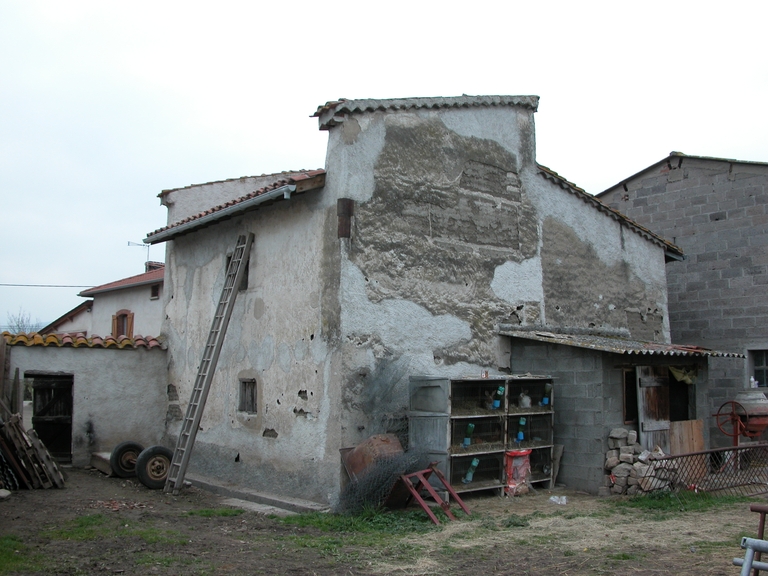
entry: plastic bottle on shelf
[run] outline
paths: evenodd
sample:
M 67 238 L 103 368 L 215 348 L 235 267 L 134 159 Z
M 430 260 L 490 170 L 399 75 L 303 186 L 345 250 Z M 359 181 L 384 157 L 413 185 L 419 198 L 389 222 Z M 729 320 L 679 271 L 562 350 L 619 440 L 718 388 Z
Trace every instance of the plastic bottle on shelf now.
M 519 443 L 523 441 L 525 436 L 525 426 L 527 421 L 525 417 L 520 417 L 518 424 L 518 430 L 516 440 Z
M 467 426 L 463 442 L 462 444 L 463 448 L 468 448 L 471 444 L 471 437 L 473 432 L 475 428 L 475 423 L 468 423 Z
M 493 399 L 492 409 L 496 410 L 500 408 L 502 400 L 503 400 L 504 396 L 505 387 L 500 385 L 497 389 Z
M 539 405 L 542 406 L 548 406 L 550 403 L 550 398 L 552 389 L 553 387 L 551 382 L 547 382 L 544 387 L 544 394 L 541 401 Z
M 479 464 L 479 458 L 474 458 L 471 462 L 470 466 L 461 482 L 467 484 L 473 482 L 473 476 Z

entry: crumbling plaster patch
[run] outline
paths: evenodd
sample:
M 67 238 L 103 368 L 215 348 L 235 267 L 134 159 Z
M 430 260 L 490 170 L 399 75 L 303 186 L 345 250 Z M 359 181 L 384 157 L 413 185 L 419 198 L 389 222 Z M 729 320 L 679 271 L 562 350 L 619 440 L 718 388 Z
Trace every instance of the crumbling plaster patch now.
M 475 137 L 457 135 L 434 116 L 403 115 L 387 118 L 385 144 L 375 166 L 375 194 L 370 201 L 356 204 L 353 232 L 347 256 L 362 273 L 367 300 L 373 303 L 388 301 L 408 302 L 434 317 L 451 316 L 468 325 L 472 336 L 462 343 L 444 344 L 432 349 L 444 362 L 492 365 L 495 361 L 493 325 L 515 313 L 514 303 L 536 301 L 541 295 L 541 286 L 536 286 L 533 293 L 506 294 L 507 299 L 497 296 L 491 286 L 497 268 L 508 262 L 522 262 L 537 256 L 539 238 L 536 215 L 520 184 L 517 157 L 496 142 Z

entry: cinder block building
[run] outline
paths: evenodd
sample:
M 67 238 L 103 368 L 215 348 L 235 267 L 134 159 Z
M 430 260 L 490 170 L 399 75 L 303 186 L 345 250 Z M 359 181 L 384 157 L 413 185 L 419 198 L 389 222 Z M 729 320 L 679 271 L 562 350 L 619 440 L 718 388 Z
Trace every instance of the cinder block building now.
M 768 163 L 686 155 L 673 151 L 669 156 L 647 167 L 597 195 L 600 200 L 681 247 L 687 258 L 667 264 L 670 330 L 673 342 L 741 352 L 748 356 L 747 364 L 710 358 L 709 410 L 711 414 L 750 384 L 750 376 L 762 387 L 768 386 Z M 727 445 L 730 441 L 712 424 L 712 445 Z

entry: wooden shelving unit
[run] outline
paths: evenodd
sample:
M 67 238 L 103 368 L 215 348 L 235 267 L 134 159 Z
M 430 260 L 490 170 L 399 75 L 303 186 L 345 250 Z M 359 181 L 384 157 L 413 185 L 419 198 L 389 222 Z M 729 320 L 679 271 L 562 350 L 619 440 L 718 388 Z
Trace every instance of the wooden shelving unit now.
M 457 493 L 502 488 L 506 485 L 505 456 L 507 451 L 530 449 L 531 474 L 528 481 L 546 488 L 551 486 L 554 412 L 554 389 L 552 377 L 547 376 L 518 375 L 451 379 L 426 376 L 414 376 L 410 378 L 409 448 L 427 452 L 431 459 L 439 462 L 439 467 Z M 466 475 L 475 460 L 476 468 L 472 474 Z

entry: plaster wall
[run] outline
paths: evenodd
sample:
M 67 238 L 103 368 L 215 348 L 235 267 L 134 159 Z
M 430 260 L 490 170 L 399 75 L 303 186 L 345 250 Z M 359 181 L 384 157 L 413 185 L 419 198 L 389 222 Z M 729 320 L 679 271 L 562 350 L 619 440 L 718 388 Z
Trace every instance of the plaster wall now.
M 256 234 L 249 260 L 248 288 L 239 290 L 190 464 L 190 472 L 221 478 L 266 491 L 329 502 L 337 498 L 340 472 L 338 393 L 339 368 L 334 354 L 338 333 L 338 277 L 329 276 L 329 270 L 337 269 L 336 206 L 318 193 L 310 192 L 169 242 L 165 282 L 167 319 L 164 329 L 171 352 L 170 381 L 181 401 L 168 414 L 175 419 L 169 430 L 174 441 L 191 391 L 225 277 L 225 268 L 238 234 Z M 254 414 L 239 411 L 240 379 L 257 380 L 257 409 Z
M 134 313 L 134 320 L 133 335 L 152 336 L 160 335 L 163 317 L 163 283 L 160 282 L 159 298 L 151 298 L 151 285 L 146 285 L 118 290 L 95 295 L 93 299 L 93 305 L 91 313 L 92 333 L 100 336 L 104 336 L 112 333 L 112 317 L 120 310 L 126 309 Z
M 674 157 L 668 162 L 658 163 L 622 184 L 612 187 L 600 195 L 602 200 L 656 233 L 669 238 L 683 249 L 688 258 L 667 265 L 671 337 L 675 343 L 700 345 L 707 348 L 748 354 L 749 350 L 768 350 L 768 255 L 768 166 L 722 160 Z M 740 359 L 714 358 L 709 361 L 713 381 L 710 390 L 710 413 L 715 413 L 722 404 L 747 387 L 751 372 L 749 363 Z M 711 432 L 717 446 L 725 446 L 729 443 L 711 422 Z
M 397 417 L 407 406 L 407 376 L 416 373 L 453 377 L 478 373 L 484 369 L 508 369 L 493 327 L 500 322 L 529 326 L 614 330 L 653 340 L 668 341 L 664 251 L 543 177 L 534 161 L 533 111 L 525 107 L 472 108 L 356 113 L 330 130 L 325 195 L 355 199 L 351 239 L 342 243 L 341 266 L 342 397 L 348 416 L 343 438 L 351 446 L 374 433 L 403 430 Z
M 61 372 L 73 375 L 72 465 L 87 466 L 92 452 L 108 452 L 121 442 L 131 440 L 147 446 L 161 443 L 165 432 L 165 418 L 168 402 L 166 392 L 166 352 L 159 349 L 119 349 L 25 346 L 12 346 L 10 356 L 11 374 L 18 368 L 22 376 L 27 371 Z

